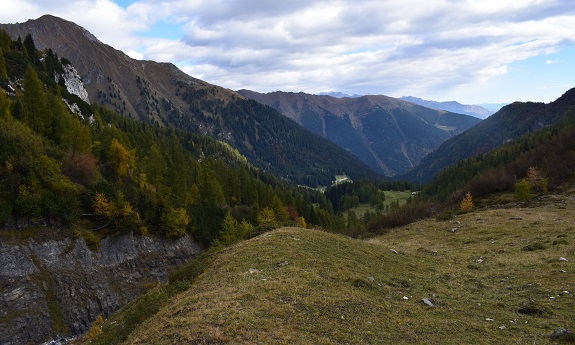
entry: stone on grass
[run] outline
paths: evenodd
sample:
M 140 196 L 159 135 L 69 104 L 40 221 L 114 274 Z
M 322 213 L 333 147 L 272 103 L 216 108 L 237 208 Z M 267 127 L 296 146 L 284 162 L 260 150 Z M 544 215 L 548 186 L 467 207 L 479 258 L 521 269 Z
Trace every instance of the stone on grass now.
M 555 339 L 572 341 L 575 340 L 575 334 L 564 328 L 558 328 L 551 334 L 551 338 Z
M 426 306 L 434 307 L 434 305 L 430 299 L 428 298 L 423 298 L 422 300 L 424 304 L 428 305 Z

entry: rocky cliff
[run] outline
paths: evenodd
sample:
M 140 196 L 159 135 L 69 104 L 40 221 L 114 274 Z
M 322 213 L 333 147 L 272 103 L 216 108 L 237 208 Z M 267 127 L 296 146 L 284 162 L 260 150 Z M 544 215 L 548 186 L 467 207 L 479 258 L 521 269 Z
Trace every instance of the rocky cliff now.
M 38 343 L 60 336 L 76 335 L 86 331 L 94 319 L 99 315 L 107 316 L 121 307 L 158 282 L 165 282 L 173 269 L 201 252 L 201 248 L 189 237 L 172 240 L 154 237 L 125 235 L 117 237 L 110 237 L 101 241 L 97 250 L 90 250 L 83 238 L 40 241 L 30 239 L 27 244 L 8 244 L 0 242 L 0 345 Z

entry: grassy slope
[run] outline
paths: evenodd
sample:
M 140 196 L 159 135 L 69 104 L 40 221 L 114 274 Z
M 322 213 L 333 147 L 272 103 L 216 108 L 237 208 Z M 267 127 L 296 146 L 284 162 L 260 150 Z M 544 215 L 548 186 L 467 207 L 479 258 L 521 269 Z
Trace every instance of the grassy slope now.
M 385 195 L 385 199 L 384 204 L 386 206 L 390 206 L 393 202 L 397 202 L 401 205 L 405 204 L 411 195 L 411 191 L 384 191 Z M 358 217 L 362 217 L 367 211 L 373 212 L 377 212 L 377 209 L 369 204 L 365 203 L 351 209 L 355 212 Z
M 338 344 L 420 343 L 425 344 L 536 344 L 554 343 L 548 336 L 558 327 L 574 329 L 573 312 L 575 305 L 575 232 L 574 196 L 549 197 L 536 207 L 491 209 L 464 214 L 451 221 L 426 220 L 392 231 L 384 236 L 366 242 L 317 231 L 287 228 L 277 230 L 229 248 L 214 257 L 214 261 L 195 281 L 190 289 L 177 295 L 152 318 L 138 326 L 126 343 L 131 344 L 231 343 Z M 435 307 L 426 306 L 421 298 L 430 298 Z M 569 262 L 560 262 L 559 257 L 569 258 Z

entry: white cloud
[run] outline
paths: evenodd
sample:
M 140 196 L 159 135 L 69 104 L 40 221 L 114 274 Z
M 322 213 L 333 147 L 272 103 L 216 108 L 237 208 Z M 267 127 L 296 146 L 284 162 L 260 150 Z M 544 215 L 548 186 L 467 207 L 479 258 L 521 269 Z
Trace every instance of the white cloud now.
M 481 85 L 514 72 L 509 66 L 518 61 L 555 53 L 575 43 L 575 8 L 569 0 L 488 0 L 482 1 L 416 0 L 358 1 L 344 0 L 292 1 L 244 0 L 189 0 L 137 1 L 125 9 L 108 0 L 48 1 L 4 0 L 0 22 L 22 21 L 49 13 L 71 20 L 88 29 L 102 41 L 126 52 L 131 56 L 160 61 L 170 61 L 194 76 L 228 88 L 249 88 L 259 91 L 279 90 L 315 92 L 337 90 L 352 93 L 415 94 L 421 96 L 463 90 L 462 86 Z M 180 40 L 140 36 L 158 23 L 172 23 L 184 33 Z M 555 61 L 550 56 L 547 63 Z

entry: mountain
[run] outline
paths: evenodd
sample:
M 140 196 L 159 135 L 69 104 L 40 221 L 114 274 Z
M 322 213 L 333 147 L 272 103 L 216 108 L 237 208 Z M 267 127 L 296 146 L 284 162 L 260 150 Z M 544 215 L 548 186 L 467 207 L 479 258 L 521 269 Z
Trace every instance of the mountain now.
M 4 29 L 14 39 L 31 34 L 37 48 L 51 50 L 70 61 L 77 70 L 84 84 L 91 102 L 95 102 L 130 118 L 135 118 L 143 122 L 193 131 L 228 143 L 249 159 L 255 166 L 301 184 L 314 185 L 326 185 L 332 182 L 336 174 L 346 174 L 355 179 L 364 177 L 375 179 L 379 176 L 351 154 L 322 138 L 311 133 L 272 109 L 240 96 L 232 91 L 189 76 L 170 63 L 136 60 L 101 42 L 86 30 L 73 23 L 54 16 L 46 15 L 35 20 L 14 24 L 1 24 L 0 29 Z
M 409 181 L 428 182 L 441 170 L 466 158 L 480 156 L 508 142 L 525 134 L 535 132 L 558 122 L 571 115 L 569 111 L 575 104 L 575 89 L 571 89 L 552 103 L 516 102 L 506 106 L 477 125 L 463 133 L 442 143 L 436 150 L 425 157 L 418 166 L 401 176 Z
M 387 176 L 400 174 L 417 165 L 424 156 L 438 147 L 440 143 L 456 135 L 477 124 L 480 120 L 474 117 L 431 109 L 390 97 L 373 95 L 354 98 L 345 98 L 278 91 L 265 94 L 247 90 L 241 90 L 237 93 L 272 107 L 309 130 L 330 140 L 357 156 L 371 168 Z
M 212 245 L 227 245 L 244 237 L 252 236 L 279 224 L 337 230 L 345 227 L 344 217 L 336 214 L 324 194 L 315 189 L 301 187 L 255 168 L 229 145 L 199 134 L 154 125 L 127 118 L 101 106 L 87 103 L 71 91 L 83 95 L 73 66 L 49 50 L 37 51 L 29 34 L 21 41 L 13 41 L 0 29 L 0 344 L 38 344 L 59 337 L 78 335 L 88 330 L 89 326 L 99 315 L 107 316 L 159 282 L 166 282 L 170 270 Z
M 326 96 L 331 96 L 337 98 L 355 98 L 363 96 L 358 94 L 351 95 L 340 92 L 335 91 L 331 91 L 329 92 L 321 92 L 317 95 Z
M 510 104 L 508 103 L 479 103 L 481 104 L 476 104 L 494 113 L 498 111 L 503 107 L 506 105 Z
M 405 96 L 399 98 L 399 99 L 424 106 L 429 108 L 448 111 L 456 113 L 468 115 L 483 119 L 487 118 L 496 111 L 493 111 L 478 105 L 466 105 L 453 101 L 439 102 L 427 100 L 411 96 Z

